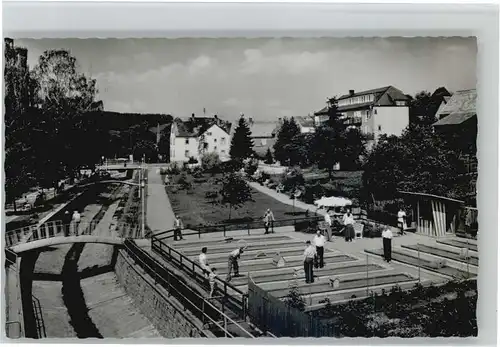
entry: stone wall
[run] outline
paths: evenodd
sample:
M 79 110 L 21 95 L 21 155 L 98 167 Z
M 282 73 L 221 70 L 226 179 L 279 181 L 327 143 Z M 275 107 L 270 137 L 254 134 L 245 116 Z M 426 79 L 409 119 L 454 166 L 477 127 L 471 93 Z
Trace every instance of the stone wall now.
M 183 307 L 175 298 L 167 296 L 167 292 L 163 287 L 154 284 L 153 279 L 142 270 L 138 264 L 137 266 L 124 250 L 120 250 L 115 267 L 116 274 L 119 281 L 129 296 L 133 299 L 136 306 L 150 321 L 164 338 L 186 338 L 215 337 L 210 331 L 204 330 L 202 322 L 188 311 L 184 311 Z

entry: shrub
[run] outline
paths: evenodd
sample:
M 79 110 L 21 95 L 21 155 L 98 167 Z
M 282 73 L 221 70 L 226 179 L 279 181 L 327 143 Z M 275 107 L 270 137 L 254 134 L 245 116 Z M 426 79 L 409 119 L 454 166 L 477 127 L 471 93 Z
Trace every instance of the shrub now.
M 306 304 L 305 300 L 301 294 L 298 288 L 298 284 L 295 280 L 290 286 L 290 288 L 289 292 L 285 298 L 283 300 L 287 306 L 303 311 L 305 310 Z
M 204 172 L 215 174 L 216 172 L 219 168 L 221 164 L 222 163 L 218 154 L 214 152 L 212 153 L 208 153 L 203 155 L 201 159 L 201 166 Z
M 198 164 L 198 160 L 192 156 L 191 156 L 188 161 L 188 164 Z
M 182 189 L 188 190 L 192 188 L 192 180 L 188 175 L 186 172 L 182 172 L 177 181 L 178 182 L 176 183 L 180 185 Z
M 258 161 L 254 159 L 249 159 L 251 160 L 246 161 L 244 165 L 244 168 L 245 172 L 248 176 L 252 176 L 257 171 L 258 167 Z
M 285 171 L 282 175 L 281 183 L 283 184 L 285 192 L 286 191 L 290 191 L 298 189 L 300 189 L 304 186 L 305 182 L 305 180 L 302 171 L 299 167 L 293 167 L 295 168 L 290 168 Z

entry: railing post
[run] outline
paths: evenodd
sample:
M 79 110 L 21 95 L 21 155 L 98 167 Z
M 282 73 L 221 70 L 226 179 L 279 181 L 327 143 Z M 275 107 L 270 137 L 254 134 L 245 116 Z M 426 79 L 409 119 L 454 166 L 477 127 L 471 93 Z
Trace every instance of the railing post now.
M 199 240 L 201 237 L 201 233 L 200 228 L 198 228 L 198 232 Z
M 223 236 L 226 237 L 226 225 L 223 225 Z

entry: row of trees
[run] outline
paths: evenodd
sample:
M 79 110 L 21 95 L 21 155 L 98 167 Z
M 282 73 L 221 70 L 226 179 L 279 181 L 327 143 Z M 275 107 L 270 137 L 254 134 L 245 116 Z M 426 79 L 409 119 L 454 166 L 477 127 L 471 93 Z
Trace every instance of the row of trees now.
M 76 59 L 67 50 L 48 50 L 42 54 L 33 69 L 29 70 L 26 62 L 19 64 L 15 55 L 16 49 L 6 49 L 6 60 L 4 75 L 6 88 L 5 103 L 5 175 L 6 201 L 12 202 L 32 187 L 37 186 L 43 188 L 57 187 L 58 182 L 63 179 L 76 177 L 82 167 L 94 167 L 103 157 L 127 157 L 131 153 L 137 158 L 157 159 L 159 149 L 156 145 L 156 135 L 150 128 L 160 122 L 165 123 L 171 122 L 171 117 L 166 115 L 127 115 L 103 111 L 103 103 L 97 99 L 98 92 L 95 79 L 85 75 L 79 69 Z M 162 151 L 169 153 L 168 136 L 163 136 L 168 139 L 162 143 Z

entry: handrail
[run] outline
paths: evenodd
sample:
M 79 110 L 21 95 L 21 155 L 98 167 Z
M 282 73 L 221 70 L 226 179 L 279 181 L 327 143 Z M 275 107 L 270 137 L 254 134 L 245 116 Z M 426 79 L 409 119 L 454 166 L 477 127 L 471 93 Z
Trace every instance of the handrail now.
M 136 261 L 140 262 L 141 264 L 152 272 L 153 278 L 156 282 L 160 279 L 163 281 L 162 286 L 169 291 L 173 290 L 190 305 L 192 309 L 196 309 L 202 314 L 203 318 L 207 318 L 230 337 L 235 337 L 226 328 L 222 326 L 205 312 L 205 308 L 200 309 L 199 307 L 184 295 L 176 288 L 170 284 L 169 277 L 176 277 L 172 273 L 155 259 L 146 254 L 131 240 L 127 239 L 124 244 L 124 246 L 130 256 Z M 181 281 L 177 282 L 182 284 L 188 291 L 203 301 L 203 306 L 207 305 L 218 314 L 224 317 L 225 325 L 227 325 L 227 321 L 231 322 L 250 338 L 256 338 L 238 323 L 229 317 L 222 311 L 210 303 L 208 299 L 203 297 L 194 291 Z M 139 257 L 139 252 L 144 255 L 159 268 L 166 272 L 166 273 L 169 278 L 165 279 L 161 274 L 150 266 L 143 260 Z M 183 304 L 184 308 L 185 304 Z
M 190 266 L 184 267 L 190 270 L 192 275 L 194 275 L 197 273 L 193 270 L 197 269 L 201 271 L 202 274 L 205 271 L 200 265 L 190 259 L 180 252 L 176 250 L 161 240 L 156 237 L 154 234 L 151 239 L 152 247 L 153 249 L 154 245 L 154 241 L 160 243 L 160 251 L 164 245 L 168 250 L 169 259 L 173 259 L 172 253 L 179 255 L 180 259 L 180 266 L 184 265 L 181 259 L 185 259 Z M 226 288 L 229 288 L 241 295 L 245 295 L 245 293 L 230 283 L 221 279 L 216 277 L 216 282 L 220 284 L 224 287 L 226 293 Z
M 46 331 L 43 316 L 42 314 L 40 300 L 33 295 L 32 296 L 32 303 L 34 312 L 36 327 L 39 339 L 41 337 L 46 337 Z
M 100 221 L 97 220 L 80 222 L 78 224 L 78 230 L 75 229 L 76 226 L 74 222 L 63 224 L 61 220 L 47 222 L 39 226 L 35 225 L 32 225 L 12 230 L 5 233 L 6 249 L 21 244 L 39 240 L 52 238 L 60 236 L 78 236 L 91 235 L 92 233 L 98 226 Z M 121 228 L 127 228 L 132 229 L 137 228 L 137 225 L 122 223 L 117 224 Z
M 260 220 L 252 220 L 247 222 L 226 223 L 211 225 L 205 225 L 201 224 L 196 226 L 190 226 L 186 229 L 194 230 L 197 232 L 191 232 L 183 233 L 183 235 L 198 235 L 211 233 L 224 232 L 224 234 L 228 231 L 232 231 L 248 229 L 250 235 L 250 230 L 256 228 L 250 228 L 250 226 L 258 225 L 262 227 L 264 226 L 264 222 Z M 299 222 L 310 221 L 320 221 L 325 218 L 321 216 L 313 216 L 311 217 L 292 218 L 286 219 L 282 219 L 273 221 L 270 228 L 271 232 L 274 231 L 274 228 L 283 223 L 293 222 L 292 226 Z M 168 230 L 156 232 L 155 235 L 158 239 L 172 238 L 173 236 L 174 229 L 168 229 Z M 247 228 L 232 229 L 230 227 L 244 226 Z M 158 237 L 168 233 L 172 234 L 165 237 Z

